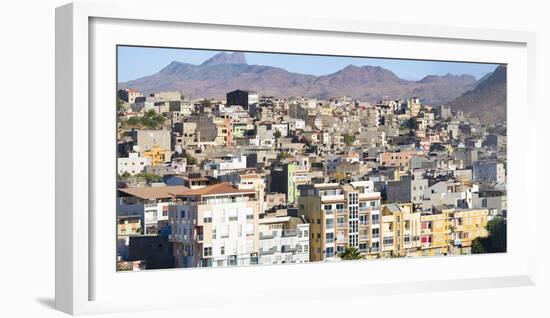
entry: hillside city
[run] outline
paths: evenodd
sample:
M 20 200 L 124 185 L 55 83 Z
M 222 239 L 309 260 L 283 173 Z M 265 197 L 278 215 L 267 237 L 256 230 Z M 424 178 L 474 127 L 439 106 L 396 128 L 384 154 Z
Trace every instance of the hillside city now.
M 323 98 L 265 96 L 262 92 L 240 89 L 227 92 L 225 99 L 204 98 L 190 99 L 178 91 L 141 92 L 131 88 L 119 88 L 117 96 L 118 125 L 117 130 L 117 270 L 238 266 L 407 257 L 463 255 L 506 251 L 506 122 L 487 123 L 449 105 L 431 106 L 423 102 L 422 96 L 399 99 L 384 99 L 374 104 L 347 96 Z

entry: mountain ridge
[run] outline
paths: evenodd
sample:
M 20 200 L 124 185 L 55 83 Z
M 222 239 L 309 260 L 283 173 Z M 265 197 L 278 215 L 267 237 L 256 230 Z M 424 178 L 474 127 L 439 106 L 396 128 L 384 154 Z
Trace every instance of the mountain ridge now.
M 345 95 L 372 102 L 388 97 L 398 99 L 419 96 L 424 102 L 435 106 L 451 102 L 473 88 L 477 81 L 472 75 L 429 75 L 418 81 L 402 79 L 391 71 L 379 66 L 361 66 L 349 65 L 333 73 L 319 76 L 289 72 L 283 68 L 261 65 L 247 65 L 245 54 L 241 52 L 235 53 L 219 53 L 199 65 L 173 61 L 156 73 L 148 76 L 117 84 L 121 88 L 129 87 L 147 94 L 158 91 L 177 90 L 191 98 L 214 98 L 223 99 L 227 92 L 237 89 L 247 89 L 256 91 L 263 95 L 271 95 L 283 97 L 299 96 L 324 98 Z
M 459 110 L 471 116 L 479 118 L 480 122 L 486 124 L 492 124 L 506 121 L 507 101 L 507 69 L 506 65 L 499 65 L 493 72 L 483 77 L 477 82 L 473 88 L 454 100 L 450 104 L 455 110 Z

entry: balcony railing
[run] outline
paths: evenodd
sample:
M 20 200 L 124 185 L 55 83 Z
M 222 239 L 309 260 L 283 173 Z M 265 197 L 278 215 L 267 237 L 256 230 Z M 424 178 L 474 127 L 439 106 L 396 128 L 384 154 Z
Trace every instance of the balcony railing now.
M 298 230 L 296 229 L 286 229 L 288 230 L 283 230 L 282 235 L 283 237 L 287 237 L 296 236 L 298 235 Z
M 347 211 L 344 209 L 340 209 L 336 210 L 338 214 L 343 214 Z
M 297 248 L 295 246 L 283 245 L 281 248 L 281 252 L 293 252 L 297 251 Z
M 368 235 L 359 235 L 358 239 L 361 240 L 368 240 Z
M 346 223 L 337 223 L 337 225 L 335 226 L 340 227 L 347 227 L 348 225 L 347 221 Z
M 274 231 L 270 233 L 260 233 L 259 238 L 260 240 L 267 239 L 272 239 L 277 236 L 276 235 L 275 231 Z
M 260 249 L 260 255 L 270 255 L 276 253 L 277 251 L 276 247 L 272 247 L 268 249 Z

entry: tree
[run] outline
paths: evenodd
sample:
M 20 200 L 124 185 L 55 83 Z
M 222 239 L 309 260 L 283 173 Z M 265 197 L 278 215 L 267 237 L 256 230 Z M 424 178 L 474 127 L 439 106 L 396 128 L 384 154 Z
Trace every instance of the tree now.
M 346 146 L 352 146 L 355 140 L 355 136 L 354 136 L 350 134 L 345 133 L 344 135 L 343 133 L 343 140 Z
M 341 259 L 346 260 L 355 260 L 364 258 L 360 255 L 360 254 L 357 248 L 353 247 L 355 246 L 350 246 L 345 249 L 344 252 L 340 253 L 339 256 Z
M 210 101 L 212 100 L 206 99 L 205 99 L 201 101 L 201 105 L 203 108 L 210 107 L 212 102 Z
M 274 138 L 278 139 L 281 138 L 282 135 L 280 131 L 278 130 L 277 129 L 274 133 Z
M 284 152 L 279 152 L 277 155 L 277 159 L 281 160 L 283 159 L 287 159 L 292 157 L 293 156 L 288 153 Z
M 185 151 L 184 155 L 185 155 L 186 160 L 186 164 L 189 165 L 193 165 L 197 164 L 197 159 L 190 154 L 189 152 Z
M 158 175 L 155 174 L 142 172 L 135 175 L 137 178 L 141 178 L 146 180 L 148 182 L 158 182 L 162 180 L 162 177 Z
M 132 175 L 127 171 L 126 171 L 123 173 L 118 175 L 120 180 L 126 180 Z
M 117 103 L 116 101 L 117 111 L 120 111 L 124 109 L 124 101 L 117 97 Z
M 480 237 L 475 239 L 472 243 L 472 247 L 471 252 L 474 254 L 493 253 L 497 253 L 506 252 L 507 248 L 507 228 L 506 219 L 500 217 L 496 217 L 487 223 L 487 227 L 486 227 L 489 233 L 488 237 Z

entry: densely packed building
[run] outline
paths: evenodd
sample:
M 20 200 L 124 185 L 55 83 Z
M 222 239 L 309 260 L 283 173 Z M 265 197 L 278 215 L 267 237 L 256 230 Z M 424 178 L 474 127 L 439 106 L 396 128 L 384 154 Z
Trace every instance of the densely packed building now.
M 374 104 L 344 96 L 325 99 L 301 97 L 284 98 L 247 90 L 228 92 L 225 100 L 203 98 L 190 100 L 178 92 L 157 92 L 146 96 L 132 89 L 122 89 L 118 95 L 118 135 L 117 256 L 122 268 L 210 267 L 314 262 L 347 259 L 350 248 L 356 257 L 366 259 L 471 254 L 474 240 L 488 236 L 487 224 L 494 217 L 506 218 L 506 122 L 486 125 L 446 105 L 435 107 L 423 104 L 421 96 L 400 100 L 383 100 Z

